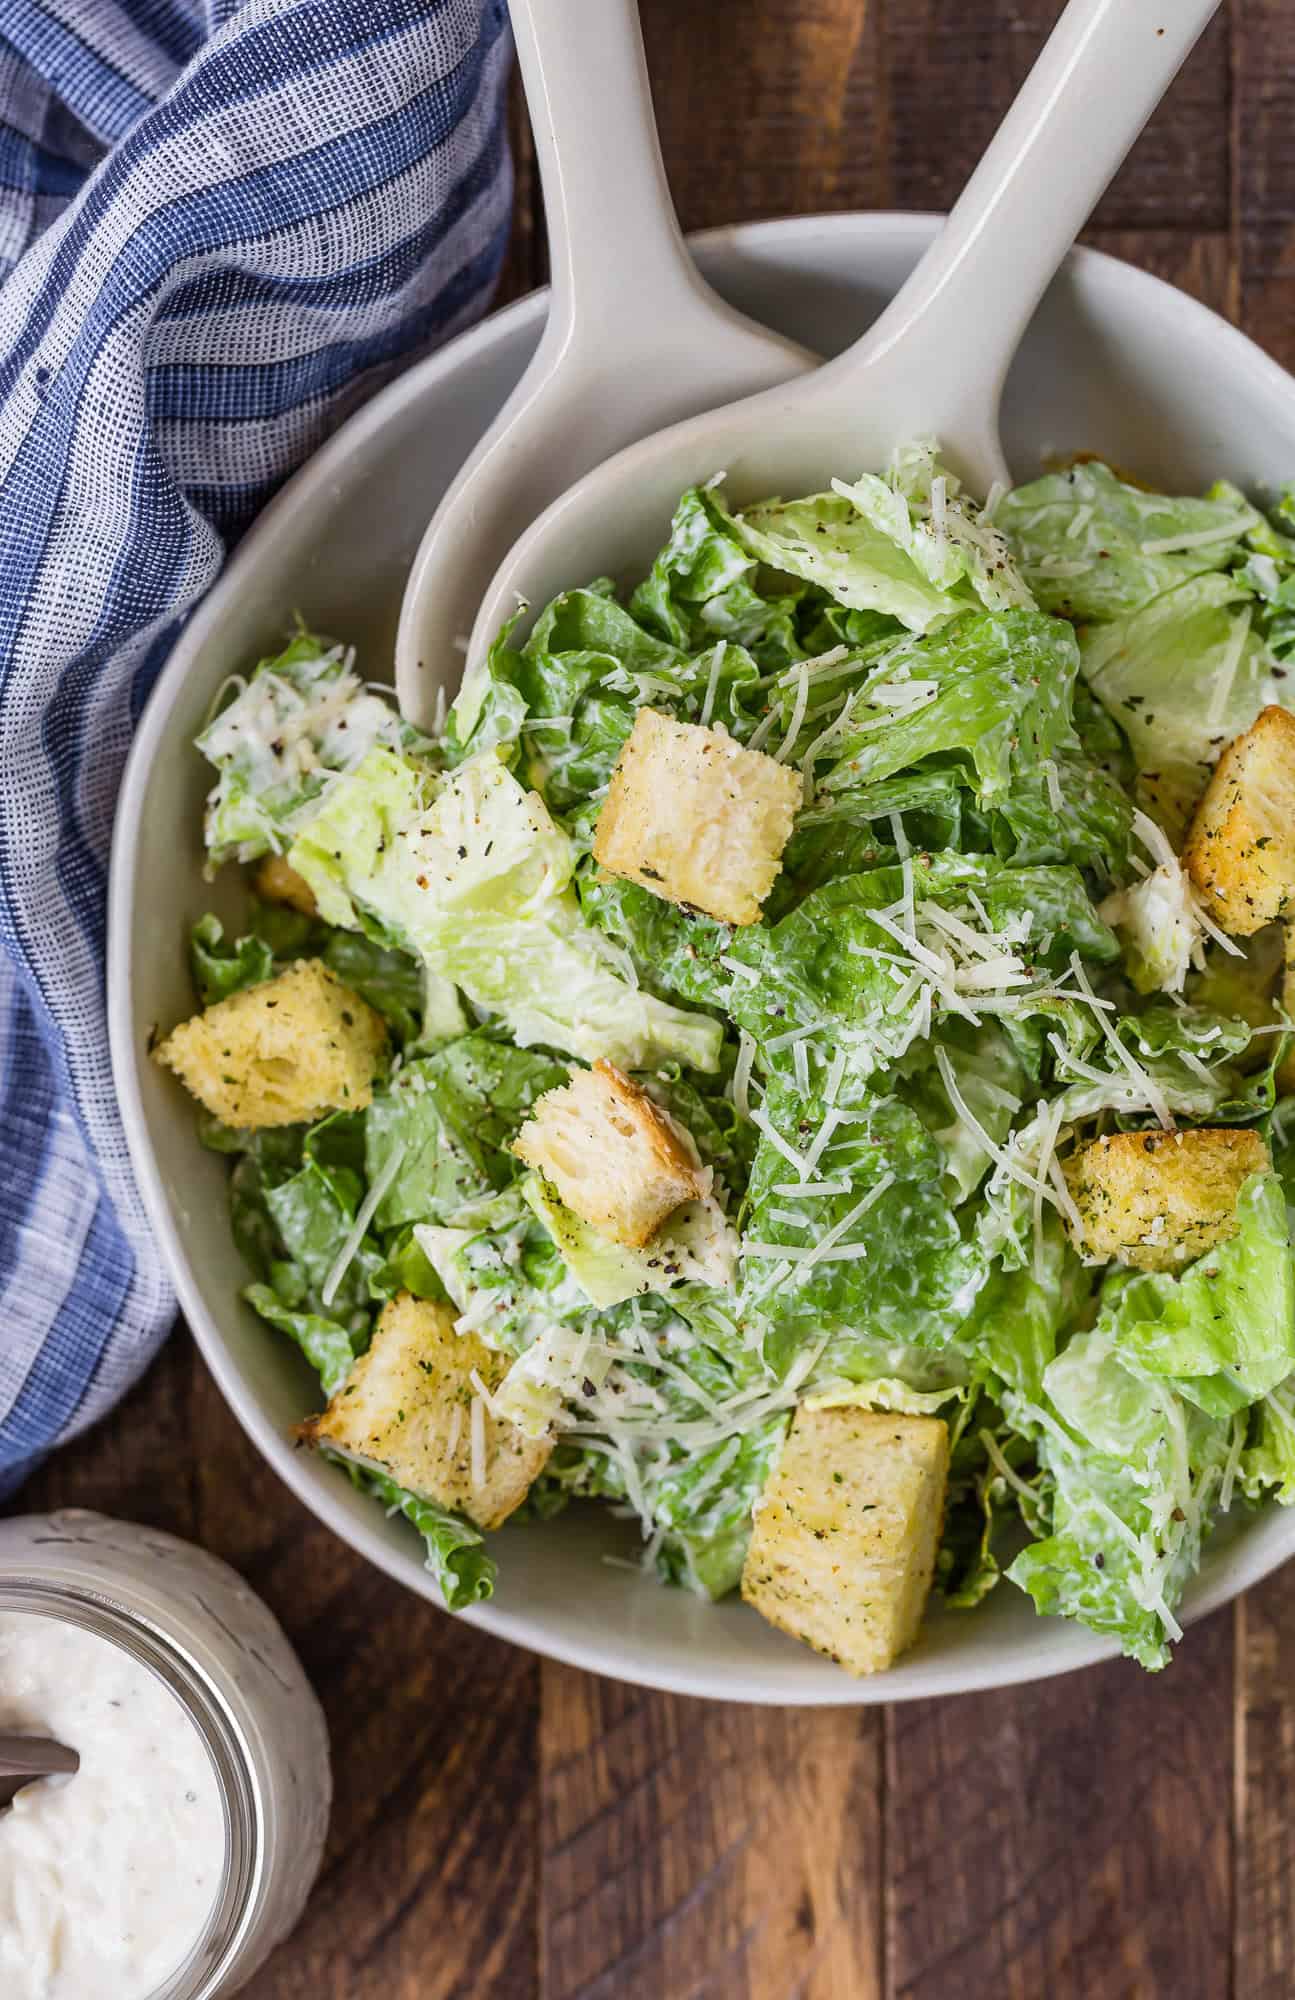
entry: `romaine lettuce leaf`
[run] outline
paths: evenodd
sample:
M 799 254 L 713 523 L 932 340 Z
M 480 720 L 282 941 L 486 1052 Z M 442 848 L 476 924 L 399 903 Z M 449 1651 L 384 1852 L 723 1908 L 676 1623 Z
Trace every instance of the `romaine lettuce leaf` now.
M 1138 768 L 1138 798 L 1176 846 L 1222 746 L 1249 727 L 1265 704 L 1284 703 L 1284 681 L 1253 623 L 1253 598 L 1247 587 L 1229 574 L 1204 574 L 1180 584 L 1112 622 L 1090 625 L 1081 634 L 1081 667 L 1090 688 L 1124 730 Z
M 924 638 L 906 638 L 891 648 L 852 697 L 836 726 L 829 768 L 815 779 L 817 791 L 831 793 L 890 777 L 935 756 L 953 755 L 966 767 L 971 785 L 982 805 L 1000 801 L 1023 776 L 1038 781 L 1043 763 L 1077 747 L 1071 723 L 1071 698 L 1080 658 L 1073 632 L 1064 623 L 1027 608 L 970 613 Z
M 856 481 L 833 480 L 833 493 L 850 499 L 861 513 L 908 554 L 927 579 L 946 593 L 964 595 L 967 586 L 988 609 L 1033 608 L 1034 599 L 1019 572 L 1003 534 L 977 504 L 961 492 L 960 482 L 938 463 L 935 445 L 926 440 L 896 452 L 887 477 L 865 472 Z
M 856 482 L 834 481 L 831 491 L 789 501 L 769 501 L 726 517 L 716 500 L 711 503 L 734 541 L 771 569 L 818 586 L 845 609 L 893 616 L 911 631 L 923 633 L 981 602 L 995 609 L 1031 605 L 1030 593 L 1016 572 L 1007 544 L 974 504 L 960 497 L 956 479 L 938 467 L 931 447 L 920 446 L 898 456 L 887 479 L 865 473 Z
M 1125 1363 L 1106 1331 L 1078 1332 L 1044 1372 L 1044 1404 L 1032 1412 L 1051 1513 L 1051 1531 L 1021 1552 L 1007 1574 L 1033 1597 L 1040 1612 L 1071 1617 L 1119 1640 L 1123 1650 L 1151 1671 L 1167 1665 L 1170 1642 L 1181 1635 L 1173 1612 L 1198 1562 L 1200 1547 L 1232 1443 L 1232 1425 L 1203 1414 L 1163 1383 Z
M 903 1372 L 877 1363 L 875 1343 L 909 1343 L 939 1350 L 963 1321 L 986 1270 L 975 1244 L 965 1241 L 943 1188 L 945 1160 L 913 1109 L 892 1098 L 865 1097 L 841 1111 L 775 1075 L 760 1109 L 761 1141 L 752 1172 L 745 1212 L 740 1317 L 761 1339 L 765 1364 L 782 1376 L 808 1342 L 825 1343 L 822 1367 L 829 1377 L 864 1379 Z M 848 1352 L 856 1339 L 863 1347 L 859 1357 Z
M 377 745 L 415 756 L 430 753 L 430 741 L 402 719 L 388 700 L 369 689 L 353 669 L 353 649 L 336 646 L 303 628 L 282 652 L 259 662 L 245 683 L 237 677 L 225 685 L 234 692 L 196 738 L 197 746 L 219 772 L 208 800 L 205 835 L 214 865 L 234 856 L 245 862 L 285 849 L 298 825 L 341 773 L 351 770 Z
M 619 976 L 606 943 L 583 923 L 571 884 L 577 853 L 535 792 L 527 793 L 492 751 L 461 765 L 429 800 L 426 780 L 414 767 L 381 750 L 335 786 L 318 814 L 304 825 L 291 851 L 292 864 L 309 882 L 328 921 L 357 926 L 362 915 L 465 992 L 474 1005 L 496 1015 L 522 1047 L 537 1043 L 638 1069 L 674 1058 L 705 1070 L 717 1067 L 722 1031 L 716 1022 L 663 1003 Z
M 373 1495 L 391 1514 L 400 1513 L 424 1539 L 425 1565 L 435 1579 L 447 1609 L 457 1611 L 493 1596 L 498 1566 L 484 1548 L 482 1533 L 469 1521 L 401 1487 L 383 1473 L 367 1468 L 347 1467 L 356 1485 Z
M 1043 610 L 1078 620 L 1119 620 L 1187 579 L 1228 566 L 1258 514 L 1235 489 L 1218 499 L 1173 498 L 1129 485 L 1100 462 L 1088 462 L 1020 486 L 999 502 L 993 519 L 1014 550 L 1030 588 Z
M 470 1522 L 429 1500 L 409 1492 L 384 1473 L 326 1452 L 360 1490 L 371 1494 L 391 1513 L 401 1513 L 424 1539 L 426 1566 L 435 1578 L 447 1608 L 454 1611 L 492 1596 L 498 1566 L 484 1550 L 482 1533 Z M 263 1318 L 293 1339 L 319 1376 L 325 1395 L 331 1397 L 343 1386 L 354 1359 L 367 1343 L 330 1318 L 285 1307 L 269 1287 L 255 1284 L 243 1294 Z
M 566 1082 L 567 1067 L 541 1054 L 513 1047 L 494 1036 L 480 1032 L 457 1039 L 430 1056 L 407 1061 L 376 1096 L 365 1120 L 366 1172 L 371 1184 L 391 1172 L 392 1155 L 399 1152 L 399 1164 L 376 1213 L 375 1224 L 385 1230 L 416 1222 L 450 1222 L 464 1205 L 505 1189 L 523 1170 L 508 1148 L 539 1095 Z
M 737 1257 L 737 1239 L 716 1202 L 691 1201 L 674 1211 L 643 1247 L 629 1247 L 605 1235 L 565 1206 L 551 1185 L 538 1175 L 527 1175 L 520 1184 L 523 1198 L 550 1234 L 570 1274 L 593 1307 L 606 1308 L 649 1293 L 672 1294 L 687 1284 L 731 1289 Z
M 1295 1375 L 1268 1393 L 1252 1416 L 1250 1440 L 1240 1460 L 1239 1478 L 1247 1498 L 1258 1501 L 1270 1496 L 1285 1507 L 1295 1503 Z
M 551 1236 L 514 1186 L 466 1211 L 454 1225 L 414 1224 L 414 1236 L 460 1314 L 490 1346 L 518 1356 L 558 1326 L 581 1326 L 589 1315 L 589 1300 L 569 1272 Z
M 916 1046 L 904 1062 L 899 1093 L 917 1112 L 944 1152 L 946 1189 L 954 1207 L 969 1200 L 993 1165 L 994 1155 L 986 1148 L 985 1139 L 1001 1145 L 1024 1101 L 1027 1080 L 1018 1054 L 1002 1031 L 992 1022 L 976 1027 L 953 1020 L 944 1024 L 940 1039 L 958 1095 L 976 1122 L 971 1126 L 955 1105 L 929 1044 Z
M 1228 1417 L 1264 1397 L 1295 1371 L 1295 1281 L 1283 1191 L 1276 1175 L 1253 1175 L 1241 1188 L 1237 1201 L 1238 1232 L 1179 1274 L 1111 1274 L 1103 1287 L 1099 1322 L 1121 1359 L 1135 1361 L 1141 1374 L 1169 1379 L 1174 1390 L 1213 1417 Z
M 649 1486 L 651 1517 L 657 1528 L 664 1530 L 657 1564 L 667 1577 L 714 1601 L 738 1586 L 751 1533 L 752 1515 L 787 1431 L 788 1413 L 780 1412 L 688 1459 L 670 1462 Z
M 319 1376 L 325 1395 L 331 1398 L 344 1382 L 357 1355 L 366 1343 L 367 1335 L 358 1341 L 350 1329 L 331 1317 L 305 1309 L 287 1307 L 270 1285 L 254 1284 L 245 1288 L 243 1296 L 261 1317 L 291 1338 Z
M 274 958 L 270 947 L 260 936 L 248 935 L 226 942 L 222 924 L 214 914 L 206 914 L 193 925 L 190 941 L 190 955 L 195 983 L 203 1006 L 209 1006 L 249 986 L 263 982 L 274 975 Z
M 733 520 L 710 489 L 692 489 L 683 495 L 674 513 L 669 541 L 633 594 L 630 609 L 641 625 L 682 652 L 709 651 L 721 639 L 748 652 L 764 672 L 790 664 L 816 649 L 803 643 L 797 618 L 807 594 L 803 585 L 782 580 L 772 591 L 762 586 L 759 562 L 738 535 Z

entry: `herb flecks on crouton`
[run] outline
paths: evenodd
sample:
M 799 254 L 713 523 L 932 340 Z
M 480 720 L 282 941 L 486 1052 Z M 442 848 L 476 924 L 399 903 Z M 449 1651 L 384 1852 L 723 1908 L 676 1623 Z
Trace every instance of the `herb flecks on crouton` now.
M 253 890 L 263 901 L 277 903 L 290 907 L 311 918 L 317 916 L 317 903 L 310 886 L 282 855 L 270 854 L 264 858 L 255 871 L 253 878 Z
M 315 1121 L 334 1109 L 359 1110 L 371 1103 L 373 1080 L 384 1064 L 388 1037 L 381 1017 L 318 960 L 301 960 L 273 979 L 231 995 L 176 1027 L 154 1052 L 156 1060 L 171 1069 L 212 1115 L 232 1127 L 259 1128 Z
M 650 709 L 639 709 L 632 732 L 620 753 L 594 834 L 593 856 L 608 873 L 632 880 L 660 897 L 735 925 L 755 924 L 774 881 L 802 799 L 800 773 L 761 752 L 747 750 L 722 731 L 679 722 Z
M 1275 706 L 1264 709 L 1252 727 L 1225 748 L 1195 813 L 1184 852 L 1184 862 L 1213 919 L 1231 935 L 1248 936 L 1276 918 L 1295 913 L 1295 715 Z
M 514 1143 L 513 1152 L 547 1180 L 569 1210 L 621 1244 L 637 1248 L 647 1243 L 672 1212 L 701 1192 L 697 1167 L 683 1139 L 648 1095 L 616 1066 L 600 1060 L 589 1070 L 573 1071 L 568 1083 L 541 1096 Z
M 757 1510 L 742 1578 L 742 1596 L 771 1623 L 860 1676 L 886 1669 L 916 1638 L 931 1582 L 942 1525 L 949 1456 L 947 1427 L 942 1419 L 836 1408 L 813 1410 L 799 1408 Z
M 1214 1128 L 1117 1134 L 1093 1140 L 1074 1154 L 1064 1169 L 1085 1230 L 1080 1250 L 1148 1271 L 1172 1271 L 1183 1267 L 1237 1232 L 1237 1197 L 1244 1180 L 1271 1165 L 1263 1139 L 1254 1130 Z
M 370 1344 L 321 1414 L 306 1421 L 298 1431 L 304 1441 L 384 1472 L 413 1494 L 461 1513 L 483 1530 L 495 1529 L 520 1505 L 551 1453 L 551 1439 L 529 1439 L 513 1425 L 492 1415 L 472 1376 L 491 1394 L 507 1371 L 509 1361 L 473 1334 L 457 1334 L 453 1307 L 401 1293 L 383 1308 Z

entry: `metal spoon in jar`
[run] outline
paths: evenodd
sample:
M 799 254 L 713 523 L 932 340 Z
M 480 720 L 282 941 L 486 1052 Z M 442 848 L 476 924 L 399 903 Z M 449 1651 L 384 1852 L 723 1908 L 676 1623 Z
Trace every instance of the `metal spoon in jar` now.
M 0 1733 L 0 1814 L 9 1809 L 18 1791 L 28 1784 L 46 1776 L 76 1774 L 81 1759 L 76 1751 L 47 1738 L 18 1734 Z

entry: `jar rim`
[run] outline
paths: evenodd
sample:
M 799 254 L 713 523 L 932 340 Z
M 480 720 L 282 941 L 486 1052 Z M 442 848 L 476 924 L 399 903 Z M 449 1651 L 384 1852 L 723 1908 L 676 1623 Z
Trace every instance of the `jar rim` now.
M 264 1868 L 264 1811 L 254 1763 L 239 1722 L 204 1668 L 168 1630 L 110 1593 L 61 1579 L 55 1582 L 34 1572 L 0 1579 L 0 1611 L 48 1617 L 80 1628 L 117 1645 L 156 1677 L 178 1701 L 198 1731 L 214 1770 L 222 1802 L 225 1842 L 220 1884 L 204 1927 L 186 1957 L 148 2000 L 216 2000 L 225 1972 L 233 1964 L 256 1909 Z

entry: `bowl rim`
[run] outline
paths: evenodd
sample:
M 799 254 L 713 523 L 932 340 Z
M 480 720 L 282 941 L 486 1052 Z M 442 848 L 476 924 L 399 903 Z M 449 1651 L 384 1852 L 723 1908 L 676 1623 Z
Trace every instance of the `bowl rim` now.
M 540 287 L 488 314 L 429 355 L 416 359 L 367 399 L 285 482 L 242 537 L 213 586 L 188 617 L 158 676 L 136 725 L 114 812 L 108 884 L 107 1007 L 111 1064 L 130 1160 L 150 1230 L 164 1257 L 183 1315 L 227 1405 L 255 1447 L 290 1492 L 346 1544 L 394 1580 L 444 1610 L 440 1593 L 422 1564 L 348 1509 L 331 1483 L 316 1481 L 247 1385 L 187 1260 L 149 1135 L 131 1005 L 131 930 L 134 875 L 154 757 L 194 658 L 222 619 L 226 603 L 237 593 L 241 573 L 307 492 L 318 488 L 405 404 L 417 402 L 468 355 L 486 356 L 517 329 L 542 319 L 548 287 Z M 806 1678 L 803 1693 L 717 1684 L 716 1670 L 645 1663 L 641 1672 L 607 1662 L 596 1643 L 551 1634 L 536 1612 L 516 1612 L 494 1599 L 453 1614 L 476 1628 L 569 1666 L 671 1694 L 787 1707 L 868 1706 L 884 1702 L 943 1698 L 1052 1678 L 1119 1656 L 1119 1644 L 1077 1627 L 1065 1653 L 1039 1659 L 1033 1646 L 971 1662 L 961 1674 L 946 1666 L 931 1687 L 885 1673 L 861 1680 Z M 1079 244 L 1061 267 L 1143 293 L 1150 313 L 1157 308 L 1235 350 L 1234 363 L 1295 404 L 1295 379 L 1239 328 L 1167 280 L 1102 250 Z M 721 226 L 689 233 L 688 244 L 703 255 L 774 247 L 821 232 L 924 247 L 944 218 L 930 210 L 840 210 Z M 1295 1554 L 1295 1512 L 1291 1513 L 1285 1547 L 1270 1545 L 1262 1552 L 1237 1543 L 1220 1574 L 1194 1592 L 1181 1617 L 1188 1626 L 1235 1599 Z

